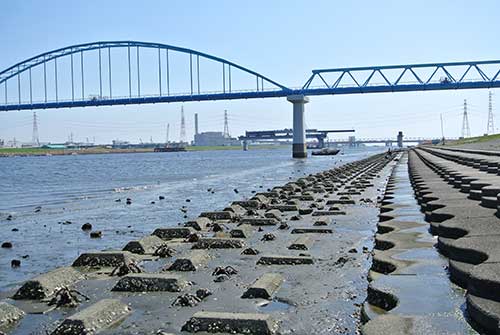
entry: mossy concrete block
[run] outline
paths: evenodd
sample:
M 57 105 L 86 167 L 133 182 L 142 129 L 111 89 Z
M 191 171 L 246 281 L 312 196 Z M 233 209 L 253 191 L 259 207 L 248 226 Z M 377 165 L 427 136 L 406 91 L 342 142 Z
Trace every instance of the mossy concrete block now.
M 210 219 L 213 220 L 233 220 L 236 214 L 230 211 L 213 211 L 211 212 L 204 212 L 200 214 L 201 217 L 205 217 Z
M 121 278 L 113 288 L 112 291 L 133 292 L 154 292 L 158 291 L 179 292 L 189 284 L 179 276 L 171 274 L 159 273 L 140 273 L 138 274 L 129 274 Z
M 201 267 L 207 264 L 211 256 L 206 251 L 200 250 L 193 250 L 186 255 L 187 256 L 177 257 L 177 258 L 172 265 L 167 268 L 167 271 L 195 271 Z
M 0 327 L 7 327 L 7 326 L 20 320 L 24 317 L 25 313 L 25 312 L 18 308 L 17 307 L 5 302 L 0 302 Z
M 309 250 L 312 246 L 314 242 L 310 237 L 306 236 L 301 236 L 292 242 L 288 247 L 288 249 L 293 250 Z
M 252 217 L 245 217 L 240 220 L 240 224 L 244 225 L 259 226 L 269 226 L 276 225 L 280 222 L 276 219 L 274 218 L 264 217 L 266 218 Z
M 126 246 L 122 249 L 125 251 L 128 251 L 132 253 L 139 254 L 152 254 L 161 246 L 166 242 L 159 237 L 155 235 L 151 235 L 143 237 L 139 240 L 133 241 L 128 242 Z
M 236 313 L 214 312 L 201 311 L 194 314 L 181 329 L 185 331 L 193 333 L 200 332 L 241 334 L 254 335 L 270 335 L 275 334 L 275 326 L 271 319 L 271 316 L 266 314 L 246 313 Z
M 128 264 L 136 261 L 137 257 L 133 254 L 127 251 L 101 251 L 99 252 L 91 252 L 85 253 L 81 255 L 76 259 L 72 265 L 74 267 L 82 267 L 86 266 L 95 267 L 115 267 L 124 264 Z
M 241 248 L 244 246 L 244 242 L 240 239 L 230 238 L 203 238 L 197 241 L 193 246 L 192 249 L 224 249 Z
M 25 282 L 17 291 L 14 295 L 13 299 L 21 300 L 25 299 L 38 300 L 48 298 L 59 289 L 64 286 L 70 286 L 85 278 L 85 276 L 77 270 L 71 267 L 62 267 L 38 276 Z
M 307 228 L 296 228 L 291 231 L 291 234 L 301 234 L 316 233 L 325 234 L 325 233 L 329 234 L 333 233 L 333 230 L 329 228 L 309 227 L 305 227 Z
M 313 264 L 314 260 L 308 256 L 291 256 L 271 255 L 266 255 L 268 256 L 263 256 L 258 260 L 257 265 L 292 265 L 309 264 Z
M 193 228 L 187 227 L 170 227 L 166 228 L 158 228 L 151 234 L 159 237 L 162 239 L 166 240 L 178 238 L 186 238 L 190 235 L 195 232 Z
M 78 335 L 95 334 L 118 323 L 127 317 L 132 312 L 129 306 L 116 299 L 103 299 L 94 304 L 67 318 L 52 333 L 52 335 Z

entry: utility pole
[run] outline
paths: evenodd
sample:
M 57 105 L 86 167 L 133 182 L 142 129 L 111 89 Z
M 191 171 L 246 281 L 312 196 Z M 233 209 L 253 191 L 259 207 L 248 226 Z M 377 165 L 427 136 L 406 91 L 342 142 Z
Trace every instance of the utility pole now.
M 180 143 L 185 143 L 186 141 L 186 136 L 185 119 L 183 106 L 181 106 L 181 122 L 180 139 Z
M 39 139 L 38 128 L 37 117 L 36 112 L 33 112 L 33 122 L 32 141 L 32 145 L 37 146 L 37 148 L 40 144 Z
M 444 132 L 443 123 L 442 112 L 440 115 L 441 126 L 442 140 L 442 145 L 446 144 L 445 143 L 445 139 Z
M 471 136 L 470 132 L 470 128 L 469 123 L 467 111 L 467 101 L 468 100 L 464 99 L 464 105 L 462 128 L 462 134 L 461 132 L 462 138 L 467 138 Z
M 489 96 L 488 115 L 487 134 L 489 135 L 494 134 L 495 130 L 494 129 L 493 107 L 492 104 L 492 93 L 493 92 L 489 91 Z
M 228 117 L 227 110 L 225 110 L 224 113 L 224 128 L 223 137 L 226 138 L 230 138 L 229 130 L 228 125 Z

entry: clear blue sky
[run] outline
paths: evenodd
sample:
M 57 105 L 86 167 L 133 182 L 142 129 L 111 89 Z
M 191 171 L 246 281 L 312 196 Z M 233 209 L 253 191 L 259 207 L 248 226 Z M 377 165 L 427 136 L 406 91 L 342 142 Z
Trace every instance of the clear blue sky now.
M 500 46 L 498 42 L 500 2 L 496 1 L 211 1 L 27 1 L 5 0 L 0 3 L 0 70 L 45 51 L 80 43 L 107 40 L 132 40 L 158 42 L 191 48 L 227 59 L 254 70 L 288 86 L 302 86 L 313 68 L 500 59 Z M 461 108 L 464 99 L 468 99 L 472 134 L 483 134 L 486 129 L 488 91 L 484 90 L 313 97 L 306 108 L 306 126 L 320 128 L 355 128 L 357 137 L 389 137 L 401 129 L 407 136 L 441 136 L 439 116 L 443 112 L 446 136 L 459 136 L 461 127 Z M 108 142 L 116 138 L 137 142 L 139 138 L 163 142 L 166 122 L 171 124 L 171 139 L 179 138 L 180 118 L 180 104 L 155 105 L 38 111 L 41 141 L 64 141 L 72 131 L 76 140 L 95 137 L 98 142 Z M 201 130 L 223 130 L 223 109 L 230 113 L 230 132 L 236 136 L 247 130 L 291 127 L 291 105 L 284 99 L 185 103 L 188 138 L 193 134 L 193 114 L 198 111 Z M 31 111 L 0 113 L 0 138 L 27 141 L 31 139 Z M 158 83 L 152 76 L 140 79 L 145 89 Z M 500 101 L 498 92 L 493 101 Z

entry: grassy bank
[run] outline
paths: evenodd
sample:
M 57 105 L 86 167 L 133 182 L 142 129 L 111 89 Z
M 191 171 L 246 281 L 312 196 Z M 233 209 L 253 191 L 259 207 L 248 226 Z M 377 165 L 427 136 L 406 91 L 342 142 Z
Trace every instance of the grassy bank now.
M 481 143 L 487 142 L 495 140 L 500 140 L 500 134 L 494 134 L 492 135 L 487 135 L 475 137 L 473 137 L 461 139 L 454 141 L 448 141 L 447 140 L 446 145 L 460 145 L 464 144 Z
M 0 156 L 34 156 L 57 155 L 88 154 L 100 154 L 123 153 L 144 153 L 153 152 L 152 148 L 117 149 L 113 149 L 102 147 L 94 147 L 96 148 L 78 149 L 57 149 L 35 148 L 0 148 Z M 186 151 L 204 151 L 227 150 L 242 150 L 241 146 L 189 146 Z M 281 148 L 284 146 L 268 145 L 260 145 L 256 146 L 250 146 L 248 150 L 265 149 L 274 149 Z

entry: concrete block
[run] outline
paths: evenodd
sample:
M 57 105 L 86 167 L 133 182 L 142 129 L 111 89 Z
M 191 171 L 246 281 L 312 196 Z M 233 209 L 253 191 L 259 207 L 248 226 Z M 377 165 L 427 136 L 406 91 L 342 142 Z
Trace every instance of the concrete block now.
M 97 267 L 115 267 L 124 264 L 129 264 L 130 262 L 134 262 L 137 258 L 131 253 L 127 251 L 102 251 L 100 252 L 93 252 L 85 253 L 79 256 L 74 262 L 71 266 L 78 267 L 86 266 Z
M 291 211 L 298 211 L 298 206 L 296 205 L 287 205 L 278 204 L 274 205 L 268 205 L 267 208 L 270 209 L 274 209 L 278 210 L 282 212 Z
M 70 286 L 85 278 L 85 276 L 74 268 L 68 267 L 62 267 L 38 276 L 25 282 L 17 291 L 12 298 L 17 300 L 28 299 L 36 300 L 48 298 L 57 290 L 64 286 Z
M 314 262 L 312 258 L 308 256 L 291 256 L 271 255 L 263 256 L 258 260 L 257 264 L 262 265 L 290 265 L 309 264 L 313 264 Z
M 170 227 L 166 228 L 159 228 L 155 230 L 152 234 L 157 236 L 165 240 L 179 238 L 186 238 L 190 235 L 195 232 L 193 228 L 187 227 Z
M 300 215 L 307 215 L 312 213 L 313 211 L 313 209 L 311 208 L 301 208 L 298 210 Z
M 278 210 L 274 209 L 270 210 L 269 210 L 263 215 L 267 218 L 273 218 L 277 220 L 281 220 L 282 214 L 282 212 Z
M 23 318 L 25 314 L 25 312 L 18 308 L 17 307 L 5 302 L 0 302 L 0 328 L 3 328 L 8 326 L 8 325 L 16 322 Z
M 184 224 L 184 227 L 190 227 L 198 231 L 203 230 L 207 227 L 207 224 L 211 223 L 211 220 L 209 218 L 203 217 L 199 217 L 194 220 L 189 221 Z
M 240 220 L 240 224 L 245 225 L 243 224 L 254 226 L 265 226 L 276 225 L 280 222 L 279 221 L 273 218 L 259 218 L 249 217 L 245 217 Z
M 242 298 L 255 298 L 270 299 L 273 295 L 280 287 L 283 282 L 283 278 L 280 274 L 274 273 L 265 273 L 252 284 L 242 296 Z
M 291 231 L 291 234 L 298 234 L 317 233 L 325 233 L 329 234 L 333 233 L 333 230 L 329 228 L 309 227 L 305 227 L 307 228 L 296 228 Z
M 240 239 L 228 238 L 201 238 L 193 245 L 192 249 L 220 249 L 237 248 L 241 248 L 244 246 L 244 242 Z
M 207 264 L 210 258 L 209 254 L 205 251 L 201 250 L 194 250 L 185 255 L 187 256 L 177 257 L 173 264 L 169 266 L 166 270 L 169 271 L 195 271 L 201 267 Z
M 223 333 L 255 335 L 271 335 L 275 333 L 275 326 L 268 314 L 241 313 L 207 312 L 205 310 L 194 314 L 181 329 L 182 331 L 193 332 L 212 332 Z
M 211 212 L 204 212 L 200 214 L 201 217 L 205 217 L 210 219 L 213 220 L 233 220 L 235 216 L 236 215 L 232 212 L 228 211 L 215 211 Z
M 234 213 L 235 215 L 240 216 L 245 215 L 247 211 L 245 208 L 237 204 L 233 204 L 228 207 L 225 208 L 224 211 L 229 211 Z
M 255 200 L 263 204 L 268 204 L 270 201 L 270 199 L 266 196 L 262 194 L 257 194 L 250 200 Z
M 189 284 L 179 276 L 170 274 L 158 273 L 139 273 L 137 274 L 129 274 L 121 278 L 113 288 L 112 291 L 133 292 L 152 292 L 156 291 L 179 292 Z
M 330 205 L 345 204 L 355 204 L 355 201 L 352 199 L 332 199 L 327 201 L 326 205 Z
M 143 237 L 139 240 L 133 241 L 128 242 L 126 246 L 122 249 L 125 251 L 128 251 L 132 253 L 139 254 L 152 254 L 161 246 L 165 244 L 164 240 L 159 237 L 155 235 L 152 235 Z
M 231 230 L 230 233 L 230 237 L 233 238 L 248 238 L 252 235 L 253 231 L 252 227 L 248 225 L 242 225 L 238 227 Z
M 335 211 L 327 210 L 319 210 L 312 213 L 312 216 L 325 216 L 342 215 L 346 215 L 346 213 L 345 211 L 341 211 L 333 210 Z
M 124 303 L 116 299 L 103 299 L 94 304 L 67 318 L 52 332 L 52 335 L 72 335 L 95 334 L 102 330 L 114 325 L 126 318 L 131 313 L 131 309 Z
M 307 236 L 301 236 L 292 242 L 288 248 L 288 249 L 293 250 L 309 250 L 313 244 L 314 242 L 312 239 Z
M 317 218 L 313 224 L 313 226 L 326 226 L 330 224 L 331 223 L 331 219 L 327 217 L 319 217 L 318 220 Z
M 261 203 L 257 200 L 248 200 L 246 201 L 233 201 L 232 204 L 234 205 L 238 205 L 248 210 L 249 209 L 257 209 L 260 207 Z

